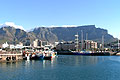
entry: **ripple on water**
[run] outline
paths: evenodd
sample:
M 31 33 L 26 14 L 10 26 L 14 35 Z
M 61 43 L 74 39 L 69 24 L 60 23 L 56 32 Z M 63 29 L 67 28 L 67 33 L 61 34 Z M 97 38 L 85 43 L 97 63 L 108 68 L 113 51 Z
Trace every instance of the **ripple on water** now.
M 54 59 L 50 61 L 51 60 L 40 60 L 34 61 L 36 60 L 28 61 L 24 61 L 12 63 L 0 63 L 0 80 L 74 80 L 72 79 L 81 80 L 119 80 L 120 78 L 119 74 L 120 70 L 119 65 L 120 67 L 120 57 L 116 56 L 83 56 L 65 55 L 60 55 L 59 57 Z

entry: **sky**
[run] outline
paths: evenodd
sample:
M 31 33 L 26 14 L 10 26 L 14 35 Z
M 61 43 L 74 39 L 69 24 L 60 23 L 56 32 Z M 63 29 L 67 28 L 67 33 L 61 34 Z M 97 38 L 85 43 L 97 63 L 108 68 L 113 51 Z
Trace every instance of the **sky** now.
M 113 35 L 115 37 L 119 38 L 120 36 L 120 31 L 119 33 L 120 25 L 120 0 L 0 0 L 0 24 L 3 24 L 10 23 L 14 25 L 18 25 L 23 27 L 25 30 L 29 30 L 40 26 L 49 26 L 53 25 L 55 26 L 72 25 L 96 25 L 97 28 L 100 28 L 107 29 L 109 34 Z

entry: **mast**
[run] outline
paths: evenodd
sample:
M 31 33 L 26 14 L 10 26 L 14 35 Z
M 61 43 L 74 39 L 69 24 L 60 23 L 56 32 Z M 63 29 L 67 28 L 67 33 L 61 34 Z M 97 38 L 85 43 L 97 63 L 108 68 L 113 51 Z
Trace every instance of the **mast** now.
M 76 37 L 75 42 L 76 51 L 78 52 L 79 51 L 78 46 L 79 48 L 79 38 L 78 40 L 79 36 L 77 31 L 77 34 L 74 36 Z
M 102 50 L 104 50 L 104 34 L 102 37 Z
M 118 39 L 118 51 L 119 49 L 119 37 Z
M 86 33 L 86 51 L 87 49 L 88 45 L 87 47 L 88 43 L 87 45 L 88 36 L 88 33 Z
M 83 31 L 81 29 L 81 50 L 83 50 Z

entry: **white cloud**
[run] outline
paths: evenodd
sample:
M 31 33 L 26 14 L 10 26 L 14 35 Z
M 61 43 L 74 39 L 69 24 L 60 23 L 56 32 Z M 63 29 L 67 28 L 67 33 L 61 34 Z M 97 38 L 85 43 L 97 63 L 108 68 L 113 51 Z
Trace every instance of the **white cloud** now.
M 41 27 L 47 27 L 45 25 L 41 25 Z
M 56 25 L 50 25 L 52 26 L 47 26 L 50 27 L 60 27 Z
M 39 26 L 38 26 L 34 28 L 27 31 L 32 31 L 36 28 L 36 29 L 40 27 L 46 27 L 50 28 L 57 27 L 76 27 L 80 25 L 58 25 L 60 26 L 56 25 L 52 25 L 48 26 L 43 25 Z M 22 26 L 18 25 L 17 25 L 13 22 L 5 22 L 4 24 L 0 24 L 0 27 L 10 26 L 18 29 L 22 29 L 22 30 L 26 31 Z
M 77 27 L 79 25 L 62 25 L 62 27 Z
M 55 27 L 77 27 L 79 25 L 63 25 L 59 26 L 57 25 L 53 25 L 47 26 L 43 25 L 40 27 L 46 27 L 50 28 Z
M 13 27 L 17 29 L 20 29 L 25 30 L 22 26 L 18 25 L 17 25 L 13 22 L 5 22 L 4 24 L 0 24 L 1 27 L 9 26 Z
M 0 28 L 2 25 L 3 24 L 0 24 Z

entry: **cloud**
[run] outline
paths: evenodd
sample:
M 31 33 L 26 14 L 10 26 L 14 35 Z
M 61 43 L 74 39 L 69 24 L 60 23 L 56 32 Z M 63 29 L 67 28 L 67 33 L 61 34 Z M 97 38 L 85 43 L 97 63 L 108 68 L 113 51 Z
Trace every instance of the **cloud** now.
M 5 22 L 4 24 L 0 24 L 1 27 L 9 26 L 13 27 L 17 29 L 20 29 L 25 30 L 22 26 L 18 25 L 17 25 L 13 22 Z
M 38 26 L 34 28 L 29 30 L 27 30 L 27 31 L 31 31 L 32 31 L 36 28 L 36 29 L 40 27 L 45 27 L 49 28 L 58 27 L 76 27 L 80 25 L 52 25 L 48 26 L 42 25 L 40 26 Z M 0 27 L 4 27 L 9 26 L 13 27 L 17 29 L 22 29 L 22 30 L 26 31 L 26 30 L 21 26 L 19 25 L 17 25 L 13 22 L 5 22 L 4 24 L 0 24 Z
M 62 25 L 62 27 L 77 27 L 79 25 Z
M 47 26 L 43 25 L 40 27 L 46 27 L 50 28 L 55 27 L 77 27 L 79 25 L 63 25 L 59 26 L 57 25 L 53 25 Z
M 50 25 L 52 26 L 47 26 L 50 27 L 60 27 L 56 25 Z

